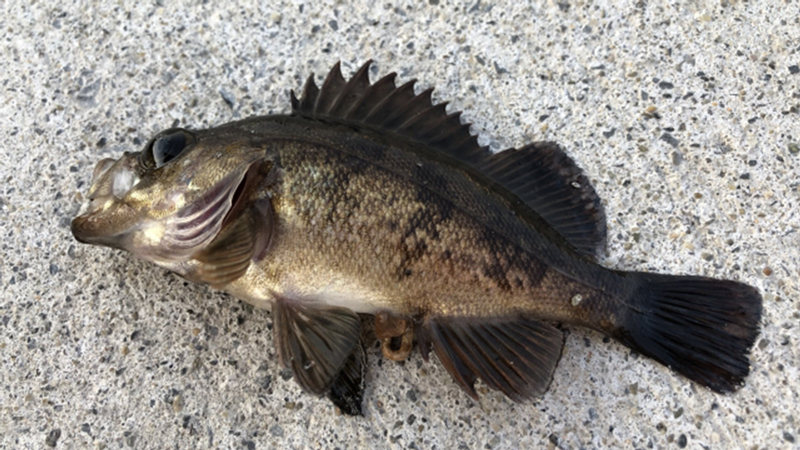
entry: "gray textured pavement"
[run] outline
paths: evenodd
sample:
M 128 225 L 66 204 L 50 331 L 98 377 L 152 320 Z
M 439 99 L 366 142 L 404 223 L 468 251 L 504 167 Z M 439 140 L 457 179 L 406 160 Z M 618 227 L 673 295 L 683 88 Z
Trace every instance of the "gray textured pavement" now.
M 31 2 L 0 0 L 0 417 L 0 448 L 387 448 L 712 448 L 772 449 L 800 447 L 800 285 L 800 5 L 794 1 L 712 1 L 689 5 L 659 1 L 538 1 L 411 2 L 273 1 L 259 7 L 247 2 Z M 381 359 L 378 349 L 371 351 L 364 419 L 341 416 L 327 400 L 310 397 L 280 371 L 273 346 L 270 315 L 223 294 L 197 286 L 122 252 L 77 244 L 69 233 L 69 222 L 78 210 L 97 160 L 140 149 L 154 132 L 176 125 L 200 128 L 254 115 L 289 111 L 289 89 L 298 89 L 312 70 L 320 77 L 339 59 L 347 76 L 370 57 L 376 61 L 376 77 L 397 70 L 401 81 L 418 78 L 422 87 L 436 86 L 435 99 L 451 101 L 451 110 L 462 109 L 483 142 L 497 150 L 535 140 L 558 140 L 585 170 L 604 201 L 609 221 L 609 250 L 602 263 L 610 267 L 733 278 L 756 286 L 765 298 L 764 328 L 752 354 L 752 374 L 739 392 L 725 397 L 700 387 L 592 331 L 572 328 L 550 392 L 534 404 L 517 404 L 487 390 L 477 404 L 463 394 L 438 362 L 424 363 L 418 353 L 402 365 Z

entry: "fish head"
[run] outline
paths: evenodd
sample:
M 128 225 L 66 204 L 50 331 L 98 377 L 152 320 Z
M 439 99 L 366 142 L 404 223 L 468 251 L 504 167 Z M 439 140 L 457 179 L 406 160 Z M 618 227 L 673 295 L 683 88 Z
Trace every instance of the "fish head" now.
M 180 267 L 208 245 L 247 203 L 252 201 L 272 164 L 267 150 L 235 135 L 204 130 L 195 131 L 173 128 L 159 133 L 139 152 L 126 152 L 118 159 L 103 159 L 95 166 L 87 201 L 82 212 L 72 221 L 71 230 L 76 239 L 81 242 L 126 250 L 143 259 L 181 273 Z

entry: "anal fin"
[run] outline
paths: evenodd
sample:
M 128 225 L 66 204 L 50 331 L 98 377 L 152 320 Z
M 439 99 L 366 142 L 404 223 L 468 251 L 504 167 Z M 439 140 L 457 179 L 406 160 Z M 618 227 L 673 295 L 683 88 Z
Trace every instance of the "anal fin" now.
M 220 288 L 242 276 L 248 269 L 253 258 L 258 260 L 270 243 L 272 232 L 272 223 L 271 206 L 266 202 L 259 202 L 240 213 L 238 218 L 226 226 L 214 240 L 204 249 L 193 257 L 200 263 L 197 270 L 191 277 L 194 280 L 208 284 L 216 288 Z
M 540 396 L 544 393 L 551 382 L 554 370 L 561 355 L 564 339 L 563 333 L 552 325 L 524 318 L 488 319 L 443 318 L 429 318 L 422 326 L 420 339 L 424 341 L 420 345 L 424 354 L 432 347 L 445 368 L 470 396 L 478 399 L 473 383 L 479 378 L 489 387 L 502 392 L 514 401 L 522 401 Z

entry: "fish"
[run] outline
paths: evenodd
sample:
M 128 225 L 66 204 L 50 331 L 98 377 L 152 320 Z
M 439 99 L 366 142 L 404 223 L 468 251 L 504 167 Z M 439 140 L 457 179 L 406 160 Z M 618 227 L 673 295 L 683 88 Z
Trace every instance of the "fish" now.
M 414 80 L 398 85 L 394 72 L 371 84 L 369 60 L 347 80 L 336 62 L 319 88 L 311 74 L 299 98 L 291 91 L 291 113 L 248 118 L 207 129 L 170 128 L 155 135 L 140 151 L 97 162 L 84 209 L 71 223 L 71 232 L 79 242 L 124 250 L 197 283 L 222 290 L 257 307 L 271 309 L 277 358 L 306 393 L 327 397 L 347 415 L 363 415 L 367 343 L 373 335 L 388 360 L 403 361 L 417 348 L 426 362 L 432 353 L 468 396 L 478 400 L 477 381 L 517 402 L 536 400 L 548 390 L 565 343 L 565 325 L 595 329 L 716 393 L 730 393 L 742 386 L 750 370 L 749 353 L 759 333 L 763 300 L 757 289 L 741 282 L 697 276 L 615 270 L 599 264 L 608 240 L 604 206 L 586 174 L 557 142 L 539 141 L 495 153 L 481 144 L 458 112 L 447 112 L 447 103 L 433 103 L 432 88 L 416 93 Z

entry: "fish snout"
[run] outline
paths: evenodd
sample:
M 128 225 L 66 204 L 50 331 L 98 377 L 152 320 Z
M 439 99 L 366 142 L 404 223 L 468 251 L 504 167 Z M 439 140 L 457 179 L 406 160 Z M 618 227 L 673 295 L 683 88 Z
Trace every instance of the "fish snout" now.
M 74 237 L 78 242 L 86 244 L 89 243 L 83 231 L 81 220 L 84 216 L 78 216 L 71 221 L 71 231 Z
M 71 222 L 71 231 L 75 239 L 80 242 L 86 244 L 90 244 L 97 243 L 97 232 L 91 224 L 92 216 L 91 212 L 74 218 Z
M 78 242 L 119 247 L 119 235 L 130 227 L 130 222 L 134 214 L 130 207 L 120 200 L 140 181 L 136 169 L 137 161 L 135 155 L 126 152 L 120 159 L 106 158 L 99 161 L 93 169 L 90 188 L 87 197 L 78 214 L 71 222 L 71 232 Z
M 71 231 L 75 239 L 81 243 L 108 246 L 108 247 L 124 249 L 130 229 L 130 225 L 135 214 L 134 210 L 115 201 L 110 207 L 102 207 L 78 216 L 71 221 Z

